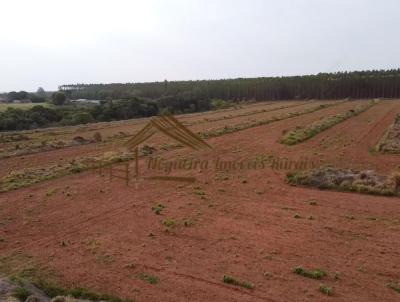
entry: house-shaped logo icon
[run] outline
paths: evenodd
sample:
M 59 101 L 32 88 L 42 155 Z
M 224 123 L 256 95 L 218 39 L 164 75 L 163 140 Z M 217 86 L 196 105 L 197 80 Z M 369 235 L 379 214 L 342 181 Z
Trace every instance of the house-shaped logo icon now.
M 141 143 L 145 141 L 153 135 L 158 131 L 163 133 L 173 139 L 185 146 L 189 147 L 195 150 L 206 149 L 211 149 L 213 148 L 197 135 L 191 131 L 180 122 L 176 118 L 171 115 L 164 115 L 158 116 L 152 118 L 147 125 L 128 141 L 125 143 L 125 147 L 129 150 L 135 150 Z
M 135 167 L 135 175 L 138 180 L 139 174 L 139 164 L 138 160 L 139 156 L 139 145 L 151 137 L 158 131 L 162 133 L 183 145 L 195 150 L 200 150 L 205 149 L 212 150 L 211 146 L 201 138 L 186 127 L 174 117 L 170 114 L 152 117 L 147 125 L 143 128 L 133 137 L 127 141 L 124 145 L 129 151 L 134 151 Z M 161 176 L 154 176 L 152 177 L 147 177 L 150 179 L 184 181 L 193 181 L 196 179 L 192 177 L 183 177 Z

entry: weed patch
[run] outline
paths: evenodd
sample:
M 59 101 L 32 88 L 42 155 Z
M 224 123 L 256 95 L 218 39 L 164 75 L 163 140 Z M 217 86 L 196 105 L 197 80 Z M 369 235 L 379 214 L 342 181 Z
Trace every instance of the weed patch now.
M 157 215 L 159 215 L 161 212 L 165 207 L 165 206 L 161 204 L 157 204 L 157 205 L 152 207 L 152 211 Z
M 387 286 L 395 291 L 400 294 L 400 286 L 398 285 L 392 284 L 388 284 Z
M 163 225 L 169 228 L 172 228 L 176 226 L 176 223 L 174 219 L 166 219 L 163 221 Z
M 229 284 L 242 287 L 249 289 L 253 289 L 254 287 L 255 286 L 251 283 L 246 281 L 242 281 L 237 279 L 234 277 L 228 275 L 224 275 L 223 278 L 223 282 Z
M 319 291 L 325 295 L 330 296 L 334 295 L 333 294 L 333 289 L 324 285 L 320 285 L 319 290 Z
M 293 273 L 309 278 L 314 279 L 322 279 L 327 274 L 322 270 L 318 269 L 312 270 L 306 270 L 303 268 L 299 266 L 300 267 L 296 267 L 293 269 Z
M 139 279 L 140 279 L 150 284 L 153 284 L 154 285 L 159 283 L 159 279 L 155 276 L 144 273 L 140 273 L 139 275 Z

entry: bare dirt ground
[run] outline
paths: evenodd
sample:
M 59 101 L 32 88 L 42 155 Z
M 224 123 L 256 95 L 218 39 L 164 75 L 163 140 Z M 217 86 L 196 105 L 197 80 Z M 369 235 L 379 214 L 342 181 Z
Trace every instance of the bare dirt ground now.
M 199 179 L 196 184 L 142 180 L 127 187 L 122 180 L 104 178 L 91 171 L 63 177 L 0 195 L 0 263 L 4 266 L 9 262 L 22 267 L 35 265 L 53 273 L 56 280 L 66 286 L 78 285 L 141 301 L 398 301 L 400 295 L 386 285 L 400 282 L 400 199 L 295 187 L 285 185 L 284 178 L 286 172 L 269 169 L 245 170 L 227 173 L 204 170 L 180 172 L 180 175 L 195 176 Z M 291 159 L 307 159 L 322 163 L 331 163 L 338 166 L 372 168 L 382 173 L 389 173 L 399 165 L 398 155 L 374 155 L 369 150 L 379 139 L 400 109 L 399 101 L 383 101 L 358 116 L 349 119 L 298 145 L 288 146 L 276 143 L 284 130 L 306 125 L 322 117 L 348 110 L 361 101 L 348 102 L 300 116 L 209 139 L 215 151 L 192 151 L 186 148 L 156 153 L 166 158 L 198 157 L 202 159 L 246 159 L 269 154 Z M 50 161 L 103 151 L 114 146 L 105 144 L 100 150 L 96 145 L 79 146 L 25 156 L 24 164 L 32 162 L 35 167 L 45 166 Z M 321 280 L 315 280 L 296 275 L 291 271 L 297 266 L 311 269 L 320 268 L 329 274 Z M 254 289 L 247 289 L 222 283 L 223 275 L 230 275 L 254 284 Z M 234 125 L 250 118 L 263 118 L 279 114 L 270 112 L 232 118 L 225 122 Z M 1 169 L 18 169 L 20 157 L 0 161 Z M 328 298 L 317 290 L 321 284 L 334 288 L 334 295 Z M 158 278 L 158 284 L 151 284 L 141 279 L 144 273 Z M 189 127 L 195 131 L 211 128 L 216 125 L 204 123 Z M 153 212 L 152 207 L 160 203 L 166 206 L 158 216 Z M 146 157 L 140 161 L 144 177 L 153 173 L 146 170 Z M 176 226 L 166 227 L 162 222 L 167 219 L 173 220 Z M 151 143 L 155 145 L 163 140 L 156 135 Z M 299 106 L 284 111 L 301 110 Z M 213 112 L 209 118 L 219 115 Z M 217 121 L 219 127 L 224 123 Z

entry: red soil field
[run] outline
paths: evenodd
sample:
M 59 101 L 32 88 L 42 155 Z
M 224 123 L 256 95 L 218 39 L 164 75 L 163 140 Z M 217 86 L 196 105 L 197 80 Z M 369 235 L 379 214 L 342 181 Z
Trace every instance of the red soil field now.
M 172 175 L 196 176 L 198 180 L 195 184 L 142 180 L 126 186 L 123 180 L 104 178 L 92 171 L 71 175 L 0 194 L 0 268 L 10 262 L 16 269 L 36 266 L 51 273 L 55 280 L 65 286 L 80 286 L 140 301 L 397 301 L 400 295 L 386 286 L 390 283 L 400 283 L 400 205 L 398 197 L 383 197 L 288 186 L 285 182 L 285 171 L 267 168 L 218 173 L 212 170 L 181 171 Z M 400 101 L 382 101 L 368 110 L 333 127 L 298 145 L 286 146 L 277 142 L 284 130 L 307 125 L 322 117 L 347 111 L 364 100 L 343 103 L 311 113 L 208 139 L 213 151 L 192 151 L 187 148 L 165 151 L 159 150 L 154 154 L 170 159 L 189 158 L 234 160 L 273 155 L 294 160 L 307 160 L 342 167 L 372 169 L 388 175 L 399 165 L 398 155 L 374 155 L 369 149 L 376 143 L 400 110 Z M 117 147 L 117 143 L 85 145 L 0 160 L 2 177 L 13 170 L 29 167 L 45 167 L 52 163 L 61 162 L 80 156 L 99 154 Z M 236 124 L 252 119 L 263 119 L 289 112 L 295 112 L 312 105 L 306 104 L 296 107 L 189 126 L 195 132 Z M 243 113 L 279 105 L 259 104 L 237 110 L 180 117 L 186 124 L 200 119 Z M 89 125 L 86 130 L 94 128 L 105 136 L 115 131 L 135 132 L 145 125 L 144 121 L 117 122 L 117 127 L 108 129 L 103 125 Z M 297 265 L 307 269 L 321 268 L 328 273 L 322 280 L 315 280 L 296 275 L 292 271 Z M 254 284 L 254 290 L 223 283 L 223 275 L 229 275 Z M 328 297 L 318 291 L 321 283 L 334 289 L 334 296 Z M 139 277 L 141 273 L 158 277 L 158 284 L 150 284 Z M 157 134 L 148 143 L 155 146 L 170 141 Z M 140 163 L 143 178 L 153 174 L 146 169 L 146 158 L 141 158 Z M 152 207 L 160 203 L 166 206 L 158 216 L 152 211 Z M 167 219 L 175 220 L 175 226 L 167 228 L 162 222 Z

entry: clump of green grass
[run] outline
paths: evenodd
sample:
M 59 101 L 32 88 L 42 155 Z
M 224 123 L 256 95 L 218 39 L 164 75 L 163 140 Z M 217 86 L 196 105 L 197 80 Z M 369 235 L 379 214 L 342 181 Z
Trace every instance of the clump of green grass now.
M 299 266 L 300 267 L 296 267 L 293 269 L 293 273 L 300 275 L 304 277 L 315 279 L 322 279 L 325 275 L 326 277 L 326 272 L 320 269 L 310 270 L 306 270 L 303 268 Z
M 398 285 L 396 285 L 391 283 L 387 285 L 387 287 L 392 289 L 398 293 L 400 294 L 400 286 Z
M 46 196 L 49 197 L 53 195 L 57 192 L 57 189 L 53 188 L 49 189 L 48 190 L 46 193 Z
M 23 287 L 17 287 L 13 290 L 12 295 L 12 296 L 16 298 L 21 301 L 25 301 L 31 294 L 31 292 L 25 288 Z
M 254 287 L 254 285 L 252 283 L 245 281 L 238 280 L 238 279 L 232 276 L 226 275 L 224 275 L 223 278 L 223 282 L 229 284 L 231 284 L 237 286 L 243 287 L 249 289 L 253 289 Z
M 157 205 L 152 207 L 153 212 L 157 215 L 159 215 L 161 212 L 165 207 L 163 204 L 157 204 Z
M 205 196 L 206 195 L 204 191 L 200 190 L 196 190 L 195 189 L 194 194 L 200 196 Z
M 163 222 L 163 224 L 167 227 L 171 227 L 171 228 L 176 226 L 176 223 L 174 219 L 168 218 L 169 219 L 165 219 Z
M 330 296 L 334 295 L 333 294 L 333 289 L 325 285 L 321 284 L 319 287 L 319 291 L 325 295 Z
M 159 283 L 159 279 L 155 276 L 144 273 L 140 273 L 139 275 L 139 279 L 140 279 L 149 283 L 150 284 L 154 284 L 152 285 Z

